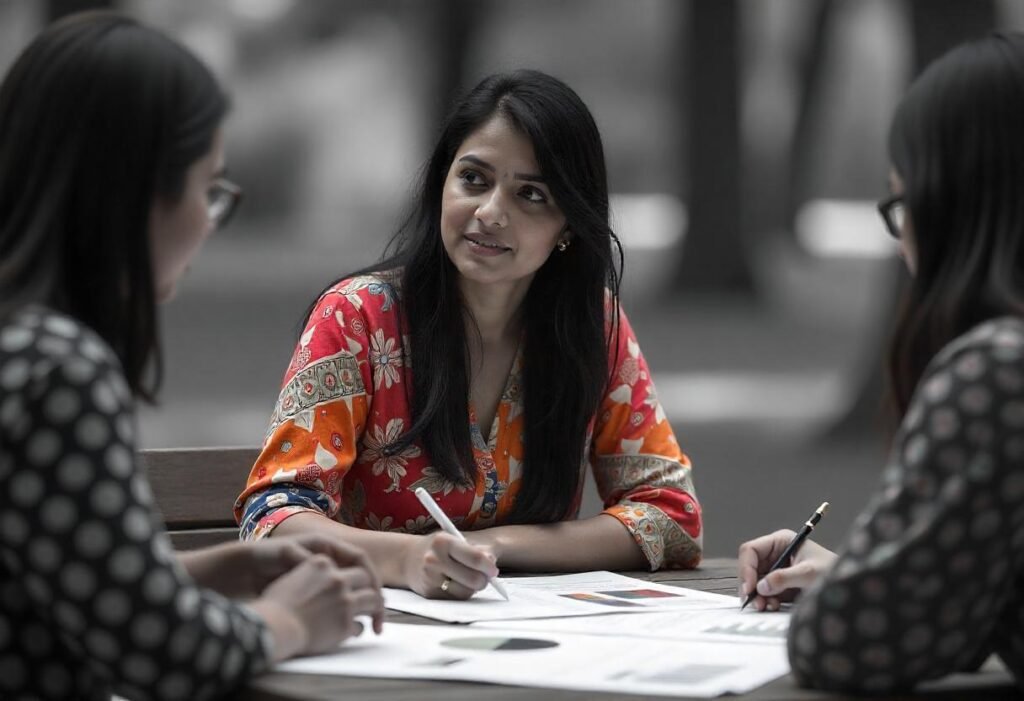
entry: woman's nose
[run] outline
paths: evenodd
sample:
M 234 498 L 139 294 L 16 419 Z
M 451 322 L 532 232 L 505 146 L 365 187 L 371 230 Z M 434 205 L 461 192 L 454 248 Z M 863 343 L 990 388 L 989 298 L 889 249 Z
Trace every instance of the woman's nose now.
M 486 226 L 492 226 L 502 228 L 508 225 L 508 215 L 507 211 L 500 188 L 493 188 L 486 196 L 484 200 L 478 207 L 475 214 L 476 218 Z

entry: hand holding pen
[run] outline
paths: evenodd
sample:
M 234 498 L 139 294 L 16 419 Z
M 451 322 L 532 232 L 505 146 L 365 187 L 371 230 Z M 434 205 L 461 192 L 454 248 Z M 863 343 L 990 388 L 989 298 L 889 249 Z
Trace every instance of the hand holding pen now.
M 434 500 L 429 493 L 422 488 L 417 488 L 414 493 L 426 510 L 443 531 L 456 539 L 463 544 L 467 543 L 465 538 Z M 496 575 L 497 570 L 489 563 L 494 573 L 487 576 L 489 584 L 507 601 L 509 597 L 506 589 L 503 583 Z M 439 587 L 441 593 L 450 596 L 454 595 L 452 588 L 456 581 L 452 577 L 444 576 Z M 469 598 L 463 596 L 455 598 Z M 484 586 L 482 582 L 480 588 Z M 474 592 L 470 591 L 470 596 Z
M 739 566 L 740 596 L 745 599 L 741 608 L 754 601 L 757 610 L 777 610 L 783 600 L 790 600 L 797 590 L 807 587 L 832 566 L 835 554 L 807 538 L 829 506 L 825 501 L 810 517 L 798 533 L 784 529 L 742 544 L 738 556 Z

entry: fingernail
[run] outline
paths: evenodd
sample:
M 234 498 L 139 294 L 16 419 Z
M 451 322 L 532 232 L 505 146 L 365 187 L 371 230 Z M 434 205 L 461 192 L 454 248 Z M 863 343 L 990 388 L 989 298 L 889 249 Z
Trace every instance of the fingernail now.
M 757 584 L 756 591 L 763 596 L 767 596 L 771 594 L 771 589 L 766 579 L 761 579 Z

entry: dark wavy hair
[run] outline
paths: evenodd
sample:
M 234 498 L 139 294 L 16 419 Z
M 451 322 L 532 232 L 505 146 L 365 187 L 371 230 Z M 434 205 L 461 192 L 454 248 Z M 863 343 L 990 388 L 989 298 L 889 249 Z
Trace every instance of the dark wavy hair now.
M 106 11 L 74 14 L 48 27 L 21 53 L 0 87 L 0 313 L 7 315 L 25 304 L 40 303 L 70 315 L 92 328 L 111 345 L 121 361 L 128 382 L 136 395 L 151 401 L 160 383 L 162 371 L 148 230 L 150 211 L 156 197 L 174 202 L 182 195 L 187 168 L 208 152 L 229 103 L 209 69 L 176 41 L 125 16 Z
M 443 248 L 440 225 L 443 186 L 456 152 L 467 137 L 498 114 L 532 142 L 540 170 L 566 220 L 573 244 L 565 251 L 552 254 L 535 275 L 524 301 L 523 384 L 525 436 L 523 480 L 510 518 L 513 523 L 553 522 L 567 516 L 580 488 L 581 463 L 585 460 L 586 433 L 609 381 L 610 349 L 616 347 L 617 326 L 611 322 L 612 334 L 607 333 L 606 294 L 610 295 L 612 320 L 617 320 L 622 251 L 609 223 L 607 175 L 601 138 L 592 116 L 578 95 L 560 80 L 535 70 L 520 70 L 488 76 L 453 106 L 425 169 L 413 210 L 388 246 L 382 261 L 358 273 L 401 270 L 402 294 L 399 303 L 409 331 L 409 354 L 414 378 L 411 392 L 412 426 L 389 450 L 398 451 L 417 440 L 425 447 L 437 470 L 453 481 L 472 482 L 478 472 L 472 454 L 467 401 L 469 396 L 468 351 L 464 309 L 457 284 L 457 271 Z
M 912 242 L 916 250 L 916 272 L 910 284 L 890 350 L 889 367 L 892 406 L 900 417 L 906 412 L 910 398 L 929 361 L 947 343 L 983 320 L 1024 311 L 1024 73 L 1024 35 L 996 33 L 953 49 L 928 66 L 909 88 L 893 119 L 889 143 L 892 164 L 906 185 L 905 202 L 913 229 Z

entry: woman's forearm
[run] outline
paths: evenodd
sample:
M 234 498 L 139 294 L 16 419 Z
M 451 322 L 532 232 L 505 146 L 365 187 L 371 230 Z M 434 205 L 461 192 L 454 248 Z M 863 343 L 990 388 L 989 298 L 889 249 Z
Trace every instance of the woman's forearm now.
M 492 550 L 498 557 L 498 567 L 523 571 L 583 571 L 599 569 L 622 570 L 649 569 L 648 561 L 628 530 L 613 516 L 602 514 L 589 519 L 551 524 L 503 526 L 463 533 L 469 542 Z M 420 536 L 367 530 L 344 525 L 315 513 L 298 513 L 281 522 L 271 533 L 281 535 L 316 531 L 332 537 L 342 539 L 366 551 L 386 586 L 409 588 L 409 578 L 404 569 L 411 548 Z
M 399 587 L 408 587 L 407 578 L 403 568 L 410 545 L 417 536 L 406 534 L 368 530 L 345 525 L 313 512 L 306 512 L 292 515 L 274 528 L 272 535 L 283 535 L 316 532 L 350 543 L 364 550 L 370 558 L 381 579 L 384 586 Z
M 230 598 L 244 598 L 258 593 L 252 583 L 251 572 L 244 562 L 245 556 L 244 547 L 238 543 L 225 543 L 194 550 L 177 551 L 178 559 L 190 576 L 199 586 L 210 589 Z
M 617 518 L 607 514 L 601 514 L 587 519 L 540 525 L 500 526 L 464 534 L 471 543 L 491 548 L 498 557 L 498 566 L 504 569 L 532 571 L 636 570 L 649 568 L 649 563 L 629 532 Z

